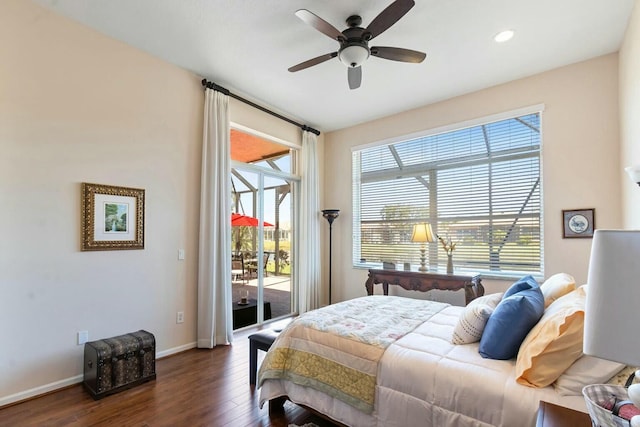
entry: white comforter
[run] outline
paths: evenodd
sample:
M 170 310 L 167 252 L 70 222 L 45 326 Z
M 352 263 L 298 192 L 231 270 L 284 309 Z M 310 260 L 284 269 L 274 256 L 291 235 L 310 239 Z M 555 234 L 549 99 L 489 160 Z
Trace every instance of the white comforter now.
M 536 413 L 540 399 L 587 412 L 583 396 L 561 396 L 554 391 L 553 387 L 531 388 L 517 384 L 514 379 L 515 361 L 501 361 L 482 358 L 478 352 L 478 344 L 454 345 L 450 342 L 453 330 L 463 307 L 449 306 L 390 346 L 381 357 L 377 379 L 375 409 L 371 415 L 365 414 L 343 402 L 332 398 L 318 391 L 281 380 L 268 380 L 262 385 L 260 399 L 261 403 L 279 396 L 287 395 L 291 401 L 308 406 L 341 423 L 351 426 L 387 426 L 391 427 L 422 426 L 440 427 L 447 426 L 492 426 L 515 427 L 535 425 Z

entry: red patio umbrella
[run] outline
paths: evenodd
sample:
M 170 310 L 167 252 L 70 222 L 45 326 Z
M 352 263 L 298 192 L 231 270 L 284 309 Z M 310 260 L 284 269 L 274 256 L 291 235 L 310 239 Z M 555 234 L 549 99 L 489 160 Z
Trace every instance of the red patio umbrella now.
M 259 220 L 256 218 L 236 213 L 232 213 L 231 224 L 233 226 L 244 226 L 257 227 L 259 224 Z M 274 225 L 265 221 L 263 224 L 266 227 L 271 227 Z

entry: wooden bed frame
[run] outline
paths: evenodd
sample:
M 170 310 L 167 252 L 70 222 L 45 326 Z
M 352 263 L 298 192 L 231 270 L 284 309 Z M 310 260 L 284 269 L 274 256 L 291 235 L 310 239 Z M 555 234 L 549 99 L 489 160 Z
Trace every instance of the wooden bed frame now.
M 283 396 L 273 399 L 268 402 L 269 408 L 268 410 L 270 415 L 273 414 L 280 414 L 284 413 L 284 405 L 288 399 L 289 400 L 288 396 Z M 336 426 L 341 427 L 349 427 L 349 426 L 342 424 L 319 412 L 314 409 L 302 404 L 298 404 L 294 402 L 290 402 L 303 408 L 308 411 L 321 418 L 330 422 Z

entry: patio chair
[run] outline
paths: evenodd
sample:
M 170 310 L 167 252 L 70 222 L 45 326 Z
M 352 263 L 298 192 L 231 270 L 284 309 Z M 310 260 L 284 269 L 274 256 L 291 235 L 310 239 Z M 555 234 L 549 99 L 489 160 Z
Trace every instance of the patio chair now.
M 268 277 L 267 266 L 270 256 L 270 253 L 266 252 L 263 255 L 263 263 L 264 277 Z
M 248 263 L 247 264 L 247 268 L 250 276 L 252 277 L 255 272 L 257 278 L 257 259 L 253 259 Z M 264 253 L 263 256 L 263 267 L 264 277 L 267 277 L 267 264 L 269 260 L 270 254 L 271 253 Z
M 242 256 L 237 257 L 235 255 L 232 259 L 232 282 L 240 280 L 244 284 L 248 281 L 245 273 L 244 261 Z

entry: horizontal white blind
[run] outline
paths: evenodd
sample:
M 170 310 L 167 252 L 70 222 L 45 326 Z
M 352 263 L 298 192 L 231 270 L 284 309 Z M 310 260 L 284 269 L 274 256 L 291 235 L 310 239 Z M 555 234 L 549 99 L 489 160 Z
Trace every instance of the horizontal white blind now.
M 541 228 L 540 135 L 540 112 L 523 116 L 387 145 L 361 149 L 353 152 L 354 233 L 353 264 L 376 263 L 386 261 L 419 263 L 419 245 L 410 241 L 413 225 L 422 222 L 430 223 L 435 233 L 456 243 L 453 255 L 456 268 L 498 274 L 541 273 Z M 428 262 L 432 268 L 446 265 L 446 255 L 438 242 L 429 244 Z

